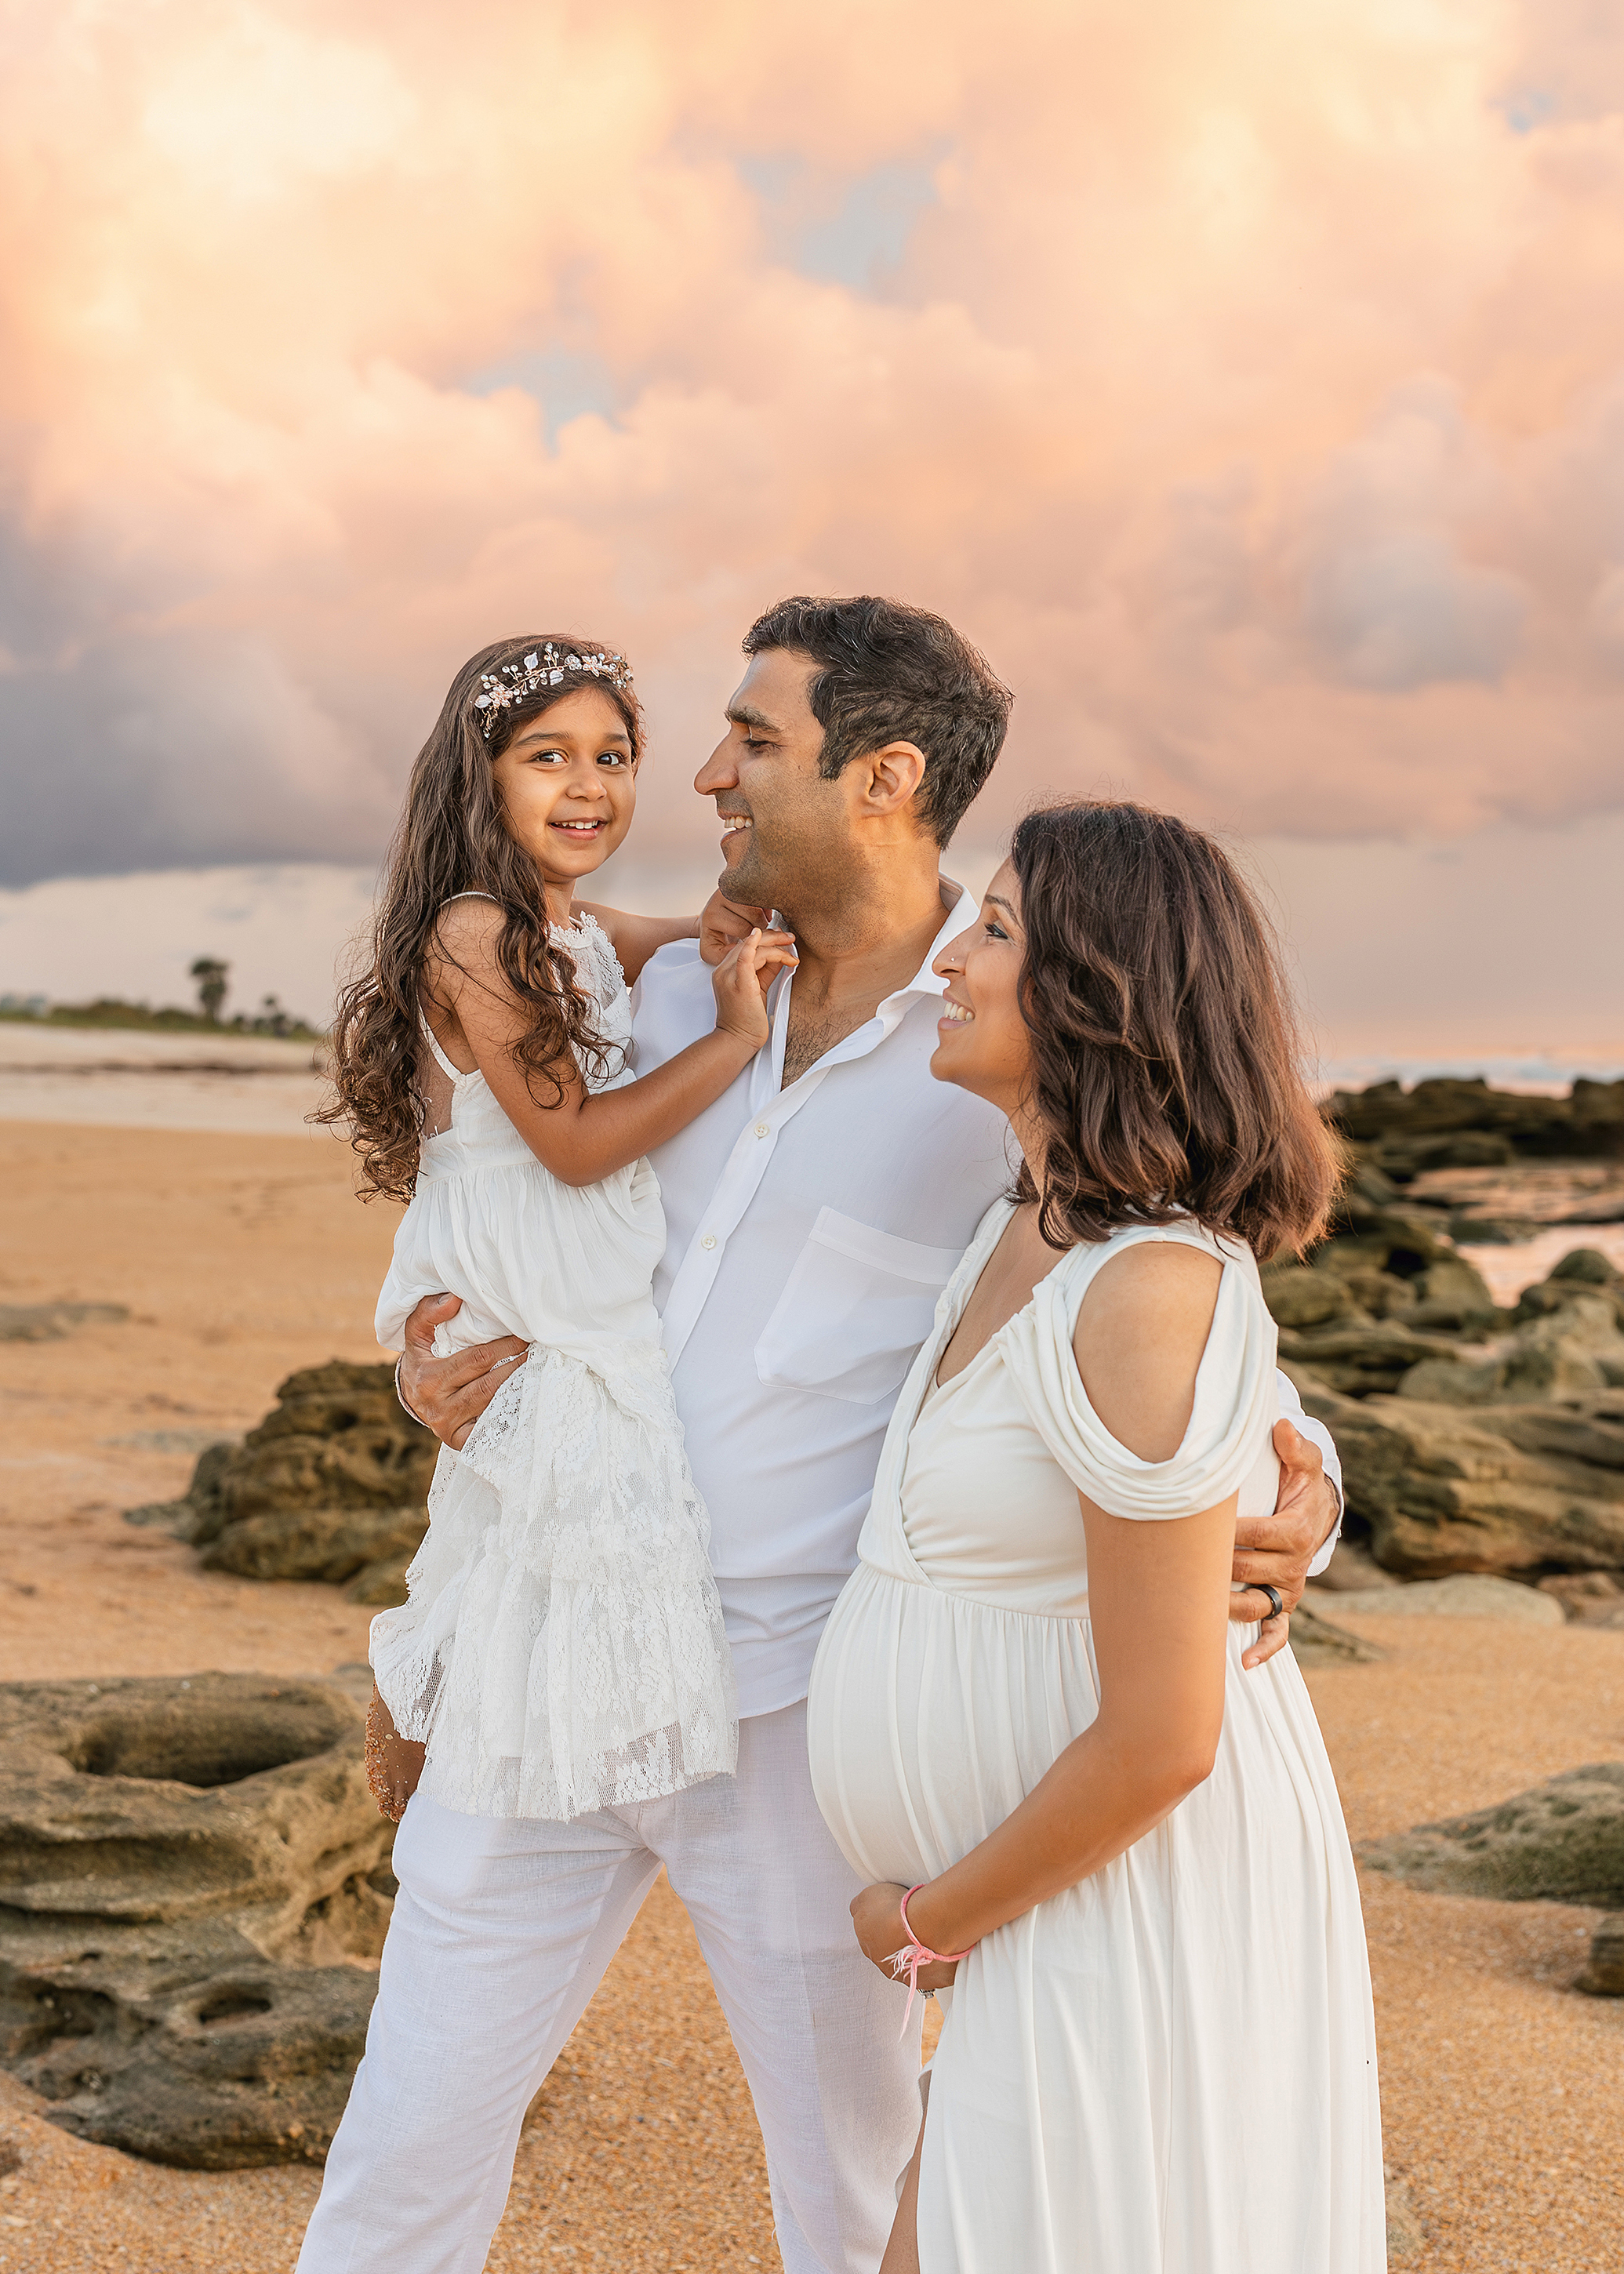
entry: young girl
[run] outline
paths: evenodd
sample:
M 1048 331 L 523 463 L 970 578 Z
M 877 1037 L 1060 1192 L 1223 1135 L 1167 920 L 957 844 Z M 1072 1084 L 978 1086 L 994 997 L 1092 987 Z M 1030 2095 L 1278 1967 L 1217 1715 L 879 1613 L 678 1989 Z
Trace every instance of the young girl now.
M 628 1070 L 628 984 L 657 947 L 700 926 L 575 905 L 574 889 L 621 844 L 633 817 L 642 718 L 624 659 L 575 636 L 498 642 L 462 667 L 414 769 L 383 887 L 372 968 L 343 995 L 335 1029 L 335 1118 L 347 1120 L 371 1191 L 410 1201 L 376 1314 L 379 1340 L 398 1346 L 406 1318 L 425 1294 L 454 1293 L 462 1306 L 435 1339 L 440 1352 L 510 1334 L 531 1346 L 458 1454 L 442 1449 L 429 1497 L 430 1529 L 409 1571 L 409 1601 L 373 1621 L 367 1768 L 379 1804 L 397 1818 L 417 1782 L 441 1805 L 470 1815 L 565 1819 L 668 1794 L 734 1766 L 737 1735 L 732 1670 L 708 1549 L 709 1519 L 690 1478 L 650 1288 L 665 1239 L 658 1183 L 643 1156 L 716 1101 L 768 1038 L 764 986 L 793 953 L 786 936 L 753 930 L 724 954 L 727 925 L 707 930 L 717 1002 L 716 1030 L 642 1081 Z

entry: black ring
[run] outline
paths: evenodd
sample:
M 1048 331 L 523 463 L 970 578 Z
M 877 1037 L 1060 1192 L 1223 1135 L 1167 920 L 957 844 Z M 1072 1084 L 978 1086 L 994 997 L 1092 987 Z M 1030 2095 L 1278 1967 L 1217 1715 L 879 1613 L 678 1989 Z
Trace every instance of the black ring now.
M 1272 1608 L 1268 1616 L 1273 1618 L 1281 1616 L 1284 1611 L 1283 1597 L 1276 1588 L 1266 1583 L 1254 1583 L 1255 1590 L 1263 1593 L 1269 1599 Z
M 401 1385 L 400 1375 L 405 1352 L 402 1352 L 397 1359 L 394 1371 L 394 1383 L 397 1402 L 403 1412 L 419 1426 L 427 1428 L 427 1425 L 410 1405 L 406 1398 Z

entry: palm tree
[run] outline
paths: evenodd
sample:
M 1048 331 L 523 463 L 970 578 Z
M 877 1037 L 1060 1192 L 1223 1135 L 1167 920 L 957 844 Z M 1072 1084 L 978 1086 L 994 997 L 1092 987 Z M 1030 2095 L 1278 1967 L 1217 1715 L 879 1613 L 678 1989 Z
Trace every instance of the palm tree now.
M 190 968 L 189 976 L 196 983 L 199 1004 L 205 1016 L 212 1023 L 218 1023 L 221 1011 L 228 992 L 229 964 L 214 958 L 205 956 L 196 959 Z

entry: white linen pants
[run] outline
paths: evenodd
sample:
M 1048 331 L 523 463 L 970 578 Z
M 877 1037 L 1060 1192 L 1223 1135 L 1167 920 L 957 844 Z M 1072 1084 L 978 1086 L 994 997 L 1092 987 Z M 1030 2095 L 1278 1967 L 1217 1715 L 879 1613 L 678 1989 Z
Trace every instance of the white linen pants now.
M 365 2046 L 297 2266 L 305 2274 L 478 2274 L 505 2205 L 523 2114 L 594 1992 L 663 1863 L 691 1918 L 755 2099 L 785 2274 L 875 2274 L 896 2211 L 896 2179 L 912 2154 L 919 2126 L 919 2025 L 898 2042 L 901 2000 L 857 1949 L 847 1907 L 860 1883 L 834 1845 L 812 1796 L 803 1704 L 741 1721 L 738 1773 L 649 1803 L 564 1823 L 464 1816 L 415 1796 L 396 1837 L 394 1868 L 400 1883 Z

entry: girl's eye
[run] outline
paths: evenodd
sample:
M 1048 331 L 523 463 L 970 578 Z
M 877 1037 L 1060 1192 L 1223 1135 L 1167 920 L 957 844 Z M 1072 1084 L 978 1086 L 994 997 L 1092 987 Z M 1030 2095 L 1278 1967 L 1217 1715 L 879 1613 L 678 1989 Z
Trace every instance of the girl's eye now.
M 534 751 L 531 757 L 535 763 L 554 764 L 565 764 L 568 762 L 566 754 L 560 750 L 553 749 Z
M 995 920 L 986 920 L 983 929 L 986 934 L 990 939 L 1007 940 L 1008 935 Z
M 598 763 L 602 765 L 624 768 L 628 762 L 624 753 L 611 750 L 599 754 Z

